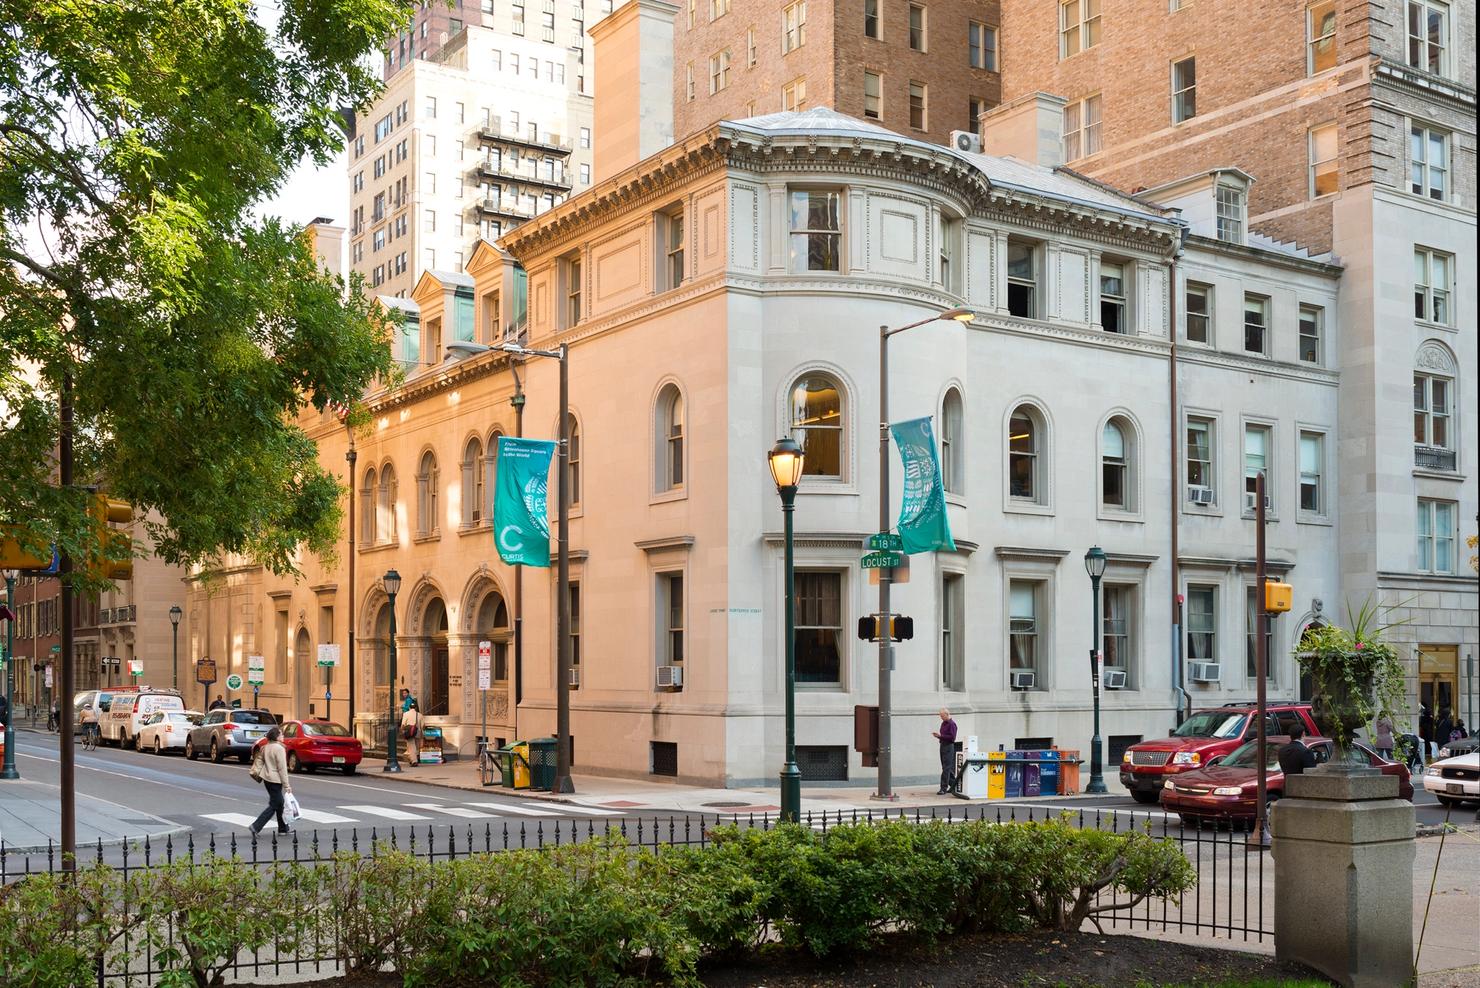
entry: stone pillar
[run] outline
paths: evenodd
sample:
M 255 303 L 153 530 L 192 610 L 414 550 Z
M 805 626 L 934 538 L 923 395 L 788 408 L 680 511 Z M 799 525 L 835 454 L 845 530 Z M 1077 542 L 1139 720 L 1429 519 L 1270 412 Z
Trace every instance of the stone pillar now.
M 1415 858 L 1415 812 L 1411 803 L 1398 798 L 1398 779 L 1370 768 L 1328 764 L 1303 775 L 1287 776 L 1284 796 L 1272 809 L 1275 874 L 1275 939 L 1277 959 L 1306 964 L 1349 988 L 1388 988 L 1412 984 L 1413 865 Z

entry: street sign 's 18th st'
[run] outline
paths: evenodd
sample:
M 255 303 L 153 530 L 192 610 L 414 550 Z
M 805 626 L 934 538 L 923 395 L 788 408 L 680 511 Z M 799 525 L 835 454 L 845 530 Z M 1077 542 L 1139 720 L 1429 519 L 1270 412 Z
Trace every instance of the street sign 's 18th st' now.
M 870 535 L 867 540 L 867 547 L 869 550 L 903 552 L 903 537 L 895 533 L 885 532 Z

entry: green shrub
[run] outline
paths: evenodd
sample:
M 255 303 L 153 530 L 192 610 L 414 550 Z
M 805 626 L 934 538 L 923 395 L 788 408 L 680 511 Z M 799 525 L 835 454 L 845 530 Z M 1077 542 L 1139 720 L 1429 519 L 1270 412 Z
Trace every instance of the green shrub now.
M 318 871 L 318 917 L 321 937 L 334 944 L 347 974 L 379 971 L 387 966 L 402 971 L 409 965 L 413 944 L 408 918 L 424 913 L 430 890 L 441 880 L 443 871 L 405 851 L 377 847 L 374 857 L 342 851 Z
M 122 878 L 110 868 L 99 866 L 72 873 L 39 873 L 0 888 L 0 984 L 41 988 L 68 988 L 95 980 L 99 958 L 109 956 L 131 919 L 117 907 L 124 899 Z

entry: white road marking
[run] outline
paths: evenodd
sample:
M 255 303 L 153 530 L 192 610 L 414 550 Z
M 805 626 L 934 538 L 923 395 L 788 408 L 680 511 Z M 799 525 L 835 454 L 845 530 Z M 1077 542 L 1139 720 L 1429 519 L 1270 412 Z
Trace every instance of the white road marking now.
M 326 812 L 300 808 L 300 814 L 303 819 L 316 823 L 329 824 L 352 823 L 358 822 L 353 818 Z
M 226 823 L 245 828 L 250 826 L 254 823 L 256 818 L 245 814 L 233 813 L 219 813 L 215 814 L 201 814 L 203 818 Z
M 408 803 L 403 805 L 418 809 L 465 818 L 489 818 L 495 815 L 458 806 L 447 806 L 431 803 Z
M 366 805 L 344 805 L 337 807 L 338 809 L 381 817 L 387 819 L 399 821 L 420 821 L 433 819 L 430 817 L 389 807 L 364 804 Z
M 558 807 L 558 813 L 570 813 L 602 817 L 607 817 L 624 815 L 624 811 L 586 807 L 563 803 L 550 805 Z
M 556 812 L 548 810 L 528 808 L 521 806 L 515 806 L 503 803 L 487 802 L 473 802 L 466 805 L 493 810 L 500 814 L 506 813 L 523 816 L 540 817 L 555 817 L 560 815 Z

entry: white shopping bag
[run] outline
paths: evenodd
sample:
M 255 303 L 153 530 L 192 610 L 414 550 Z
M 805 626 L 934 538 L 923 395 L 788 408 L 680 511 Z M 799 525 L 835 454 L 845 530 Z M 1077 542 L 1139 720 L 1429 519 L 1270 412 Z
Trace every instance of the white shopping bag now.
M 290 823 L 298 821 L 301 817 L 301 809 L 299 803 L 294 794 L 290 792 L 285 796 L 284 818 Z

